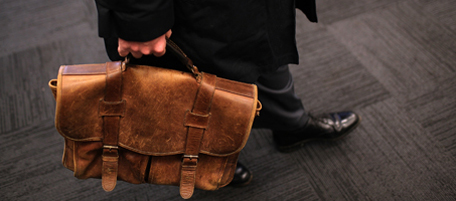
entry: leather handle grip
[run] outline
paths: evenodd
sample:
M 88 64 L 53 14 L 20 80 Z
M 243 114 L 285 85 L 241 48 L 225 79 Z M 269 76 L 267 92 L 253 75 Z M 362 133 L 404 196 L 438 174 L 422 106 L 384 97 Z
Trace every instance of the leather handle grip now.
M 177 45 L 171 40 L 167 37 L 166 38 L 166 42 L 167 40 L 166 47 L 166 51 L 171 53 L 176 56 L 179 61 L 185 66 L 193 73 L 195 77 L 197 77 L 201 74 L 200 73 L 197 67 L 194 65 L 193 64 L 192 60 L 182 51 L 178 45 Z M 126 58 L 125 56 L 125 62 L 124 60 L 123 64 L 126 64 L 129 62 L 131 55 L 130 53 Z M 125 65 L 123 65 L 123 67 L 121 68 L 125 69 Z
M 198 70 L 196 66 L 194 66 L 192 60 L 181 50 L 179 46 L 174 43 L 173 41 L 168 38 L 165 39 L 167 40 L 166 49 L 169 53 L 170 52 L 177 57 L 177 59 L 191 71 L 194 73 L 195 73 L 194 71 L 198 72 Z

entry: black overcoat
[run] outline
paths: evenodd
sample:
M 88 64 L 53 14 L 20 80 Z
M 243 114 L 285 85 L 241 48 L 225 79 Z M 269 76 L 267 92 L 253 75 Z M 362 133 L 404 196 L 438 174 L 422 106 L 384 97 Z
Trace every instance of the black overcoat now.
M 175 41 L 202 71 L 212 73 L 225 78 L 248 82 L 253 82 L 263 73 L 271 72 L 280 66 L 291 63 L 298 63 L 298 56 L 295 39 L 295 7 L 301 9 L 306 15 L 310 21 L 316 22 L 315 0 L 291 0 L 267 0 L 263 1 L 255 0 L 96 0 L 99 18 L 99 35 L 105 39 L 106 49 L 111 60 L 121 60 L 117 52 L 117 38 L 132 41 L 149 41 L 165 33 L 171 28 L 173 32 L 171 39 Z M 169 54 L 161 58 L 146 56 L 133 62 L 165 67 L 176 68 L 180 67 Z

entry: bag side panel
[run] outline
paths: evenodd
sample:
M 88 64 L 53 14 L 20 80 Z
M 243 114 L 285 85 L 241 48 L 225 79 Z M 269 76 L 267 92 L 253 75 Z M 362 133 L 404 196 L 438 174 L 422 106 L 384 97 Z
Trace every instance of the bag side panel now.
M 238 154 L 234 154 L 227 157 L 227 162 L 225 167 L 223 170 L 223 174 L 220 180 L 218 188 L 220 188 L 228 185 L 233 179 L 234 175 L 237 165 L 238 157 L 240 153 L 236 153 Z
M 62 160 L 62 164 L 68 169 L 72 171 L 74 171 L 74 156 L 73 158 L 74 152 L 74 142 L 70 140 L 66 139 L 64 139 L 64 148 Z

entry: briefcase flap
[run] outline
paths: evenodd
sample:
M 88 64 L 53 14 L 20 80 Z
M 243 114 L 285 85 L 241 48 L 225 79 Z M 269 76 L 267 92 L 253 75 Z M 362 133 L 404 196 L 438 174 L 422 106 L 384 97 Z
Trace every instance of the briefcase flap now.
M 122 69 L 122 101 L 114 102 L 108 102 L 104 101 L 108 77 L 106 68 L 107 64 L 69 65 L 60 67 L 58 79 L 50 82 L 51 88 L 55 88 L 54 93 L 56 100 L 56 113 L 55 120 L 56 128 L 63 137 L 75 141 L 103 141 L 103 116 L 120 116 L 119 139 L 119 146 L 135 152 L 147 155 L 164 156 L 184 153 L 186 143 L 187 131 L 190 127 L 205 129 L 201 142 L 200 153 L 216 156 L 226 156 L 240 151 L 246 144 L 254 118 L 257 112 L 257 89 L 255 85 L 238 82 L 216 77 L 214 88 L 208 114 L 193 114 L 192 110 L 201 82 L 205 77 L 214 75 L 202 73 L 197 79 L 193 74 L 179 71 L 155 67 L 128 64 L 127 68 Z M 118 62 L 119 69 L 122 64 Z

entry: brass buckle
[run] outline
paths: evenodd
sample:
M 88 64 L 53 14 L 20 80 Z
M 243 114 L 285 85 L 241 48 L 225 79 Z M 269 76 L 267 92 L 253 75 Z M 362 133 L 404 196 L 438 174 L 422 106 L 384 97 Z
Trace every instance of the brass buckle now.
M 105 149 L 109 149 L 111 151 L 113 149 L 114 149 L 118 150 L 118 146 L 112 145 L 103 145 L 104 150 Z
M 183 155 L 183 158 L 189 158 L 190 160 L 194 159 L 198 159 L 200 157 L 197 155 Z
M 183 155 L 181 163 L 182 167 L 191 168 L 196 168 L 197 165 L 199 161 L 198 155 Z

